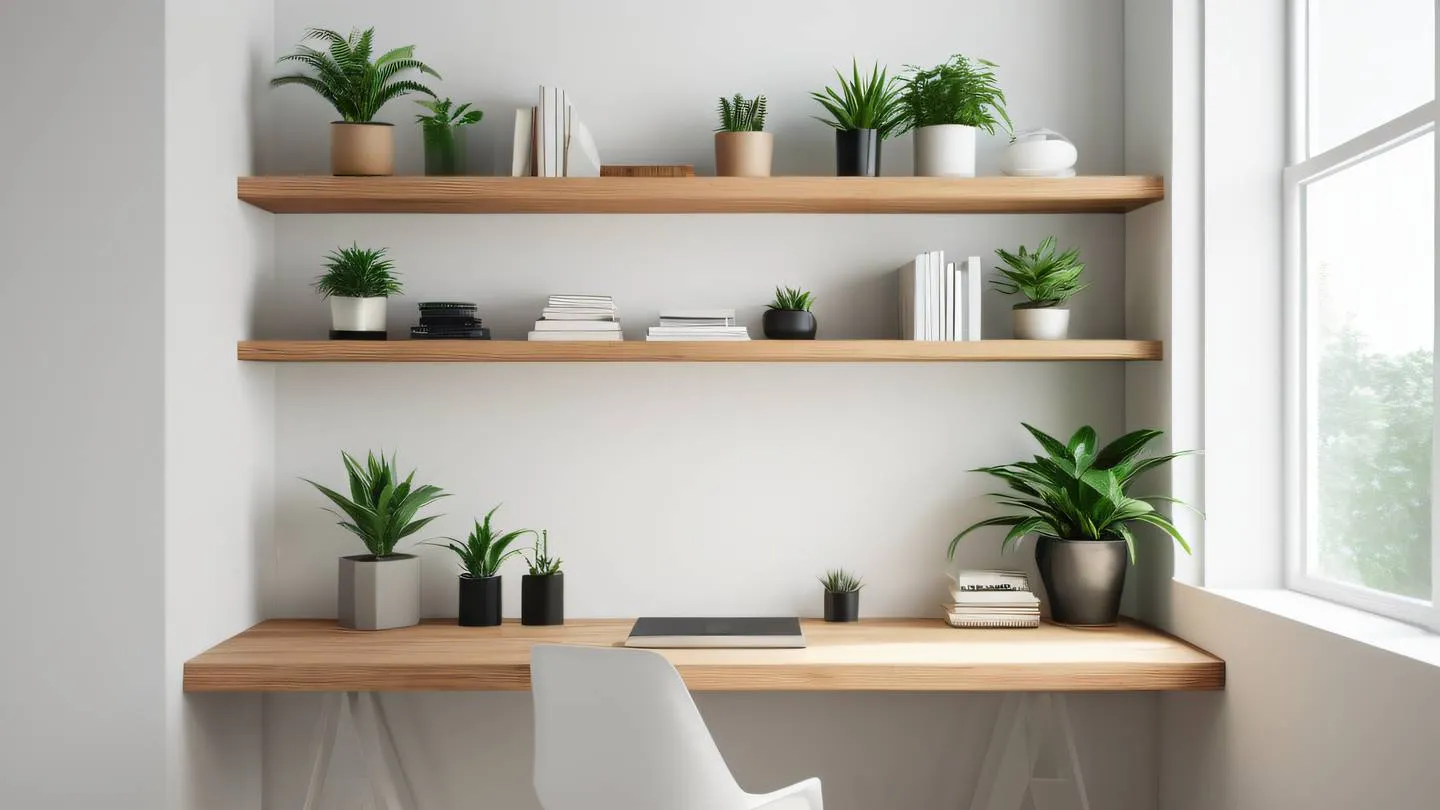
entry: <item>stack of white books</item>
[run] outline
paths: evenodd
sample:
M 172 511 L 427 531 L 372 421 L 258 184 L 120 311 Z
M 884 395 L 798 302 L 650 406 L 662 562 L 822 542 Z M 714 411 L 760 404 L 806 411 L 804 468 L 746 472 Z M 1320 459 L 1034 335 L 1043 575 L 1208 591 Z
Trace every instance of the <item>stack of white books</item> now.
M 1040 600 L 1031 592 L 1027 576 L 1023 572 L 1007 571 L 961 570 L 952 575 L 951 602 L 944 604 L 948 623 L 954 627 L 973 628 L 1037 628 L 1040 620 Z
M 901 338 L 907 340 L 948 341 L 981 340 L 982 269 L 980 257 L 970 257 L 961 264 L 946 261 L 944 251 L 932 251 L 916 255 L 914 260 L 899 268 Z
M 735 311 L 731 309 L 716 309 L 712 310 L 662 310 L 658 325 L 649 327 L 647 337 L 648 341 L 744 341 L 749 339 L 747 327 L 735 325 Z
M 550 296 L 539 320 L 535 321 L 534 330 L 529 332 L 528 339 L 532 341 L 621 341 L 623 337 L 615 303 L 610 296 L 570 294 Z

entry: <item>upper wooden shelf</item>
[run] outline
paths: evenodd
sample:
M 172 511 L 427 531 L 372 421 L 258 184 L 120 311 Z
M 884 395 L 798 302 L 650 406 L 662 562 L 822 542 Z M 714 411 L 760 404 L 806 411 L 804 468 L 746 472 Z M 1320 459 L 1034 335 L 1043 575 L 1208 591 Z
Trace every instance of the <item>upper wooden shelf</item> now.
M 1127 621 L 1113 628 L 1071 629 L 1047 625 L 1031 630 L 958 630 L 937 619 L 879 619 L 850 624 L 804 621 L 808 648 L 792 650 L 664 650 L 691 690 L 748 691 L 1170 691 L 1223 689 L 1225 662 L 1165 634 Z M 582 620 L 558 627 L 527 627 L 513 623 L 491 628 L 461 628 L 451 620 L 426 622 L 416 627 L 379 632 L 342 630 L 331 620 L 272 620 L 259 624 L 185 663 L 183 688 L 188 692 L 446 691 L 528 690 L 531 645 L 545 643 L 615 646 L 624 641 L 632 622 L 620 620 Z
M 238 178 L 238 198 L 274 213 L 614 213 L 645 214 L 748 213 L 894 214 L 1127 212 L 1164 198 L 1164 180 L 1153 176 L 1082 176 L 1070 178 L 987 177 L 956 179 L 900 177 L 868 178 L 805 177 L 742 178 L 592 178 L 267 176 Z
M 998 362 L 1025 361 L 1135 361 L 1164 359 L 1160 341 L 1126 340 L 1069 340 L 1047 341 L 999 340 L 942 342 L 886 340 L 745 341 L 723 342 L 574 341 L 458 340 L 322 341 L 241 341 L 237 347 L 238 360 L 277 362 L 820 362 Z

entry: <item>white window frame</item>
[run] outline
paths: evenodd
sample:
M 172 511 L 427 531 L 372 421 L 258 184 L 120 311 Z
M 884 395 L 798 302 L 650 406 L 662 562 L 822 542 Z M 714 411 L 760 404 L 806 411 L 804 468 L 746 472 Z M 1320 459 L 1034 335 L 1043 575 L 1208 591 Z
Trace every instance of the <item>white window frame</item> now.
M 1312 551 L 1307 541 L 1318 514 L 1311 495 L 1316 489 L 1315 469 L 1305 461 L 1315 457 L 1311 424 L 1316 412 L 1317 358 L 1308 350 L 1316 344 L 1316 325 L 1308 316 L 1315 311 L 1315 289 L 1306 280 L 1305 187 L 1436 130 L 1437 101 L 1429 102 L 1325 151 L 1311 154 L 1313 123 L 1310 107 L 1308 43 L 1310 39 L 1309 0 L 1290 0 L 1290 156 L 1282 175 L 1283 194 L 1285 411 L 1286 587 L 1296 591 L 1440 631 L 1440 424 L 1432 462 L 1432 601 L 1414 599 L 1313 576 L 1307 570 Z M 1433 345 L 1440 348 L 1440 287 L 1437 283 L 1437 335 Z M 1436 136 L 1437 167 L 1440 172 L 1440 138 Z M 1437 182 L 1437 212 L 1440 208 L 1440 186 Z M 1437 383 L 1436 403 L 1440 406 L 1440 387 Z

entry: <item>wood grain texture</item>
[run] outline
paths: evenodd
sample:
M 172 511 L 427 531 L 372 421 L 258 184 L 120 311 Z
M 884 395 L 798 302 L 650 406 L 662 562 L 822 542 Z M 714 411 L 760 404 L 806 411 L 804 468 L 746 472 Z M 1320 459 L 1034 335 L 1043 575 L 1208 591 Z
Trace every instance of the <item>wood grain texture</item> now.
M 797 650 L 665 650 L 692 690 L 739 691 L 1170 691 L 1223 689 L 1225 662 L 1162 633 L 1127 621 L 1114 628 L 1073 629 L 1044 625 L 1039 630 L 963 630 L 950 628 L 939 619 L 879 619 L 850 624 L 803 623 L 809 647 Z M 414 628 L 376 632 L 342 630 L 331 620 L 268 620 L 185 663 L 183 688 L 188 692 L 395 691 L 484 691 L 529 689 L 529 648 L 537 643 L 615 646 L 626 637 L 633 620 L 581 620 L 562 627 L 525 627 L 511 621 L 497 628 L 460 628 L 451 620 L 428 621 Z
M 294 362 L 819 362 L 1004 362 L 1015 361 L 1160 360 L 1164 356 L 1160 341 L 1100 340 L 1029 341 L 1009 340 L 946 342 L 884 340 L 688 342 L 619 341 L 615 342 L 394 340 L 390 341 L 241 341 L 236 352 L 241 361 Z
M 592 178 L 267 176 L 238 178 L 238 197 L 273 213 L 613 213 L 651 214 L 742 213 L 904 214 L 1066 212 L 1127 212 L 1164 198 L 1164 180 L 1151 176 L 1085 176 L 1070 178 L 983 177 L 977 178 L 850 177 L 695 178 Z

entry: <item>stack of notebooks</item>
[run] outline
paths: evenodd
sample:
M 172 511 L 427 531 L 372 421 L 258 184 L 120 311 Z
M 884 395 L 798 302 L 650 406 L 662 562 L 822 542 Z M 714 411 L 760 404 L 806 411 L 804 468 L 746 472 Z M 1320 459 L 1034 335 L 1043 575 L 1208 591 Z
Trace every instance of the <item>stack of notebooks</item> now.
M 962 570 L 952 575 L 954 583 L 951 589 L 952 602 L 944 605 L 950 626 L 966 628 L 1037 628 L 1040 620 L 1039 599 L 1031 592 L 1027 576 L 1022 572 L 1004 571 Z
M 746 326 L 736 326 L 734 309 L 716 309 L 712 310 L 674 310 L 662 311 L 658 325 L 649 327 L 647 337 L 648 341 L 745 341 L 750 340 Z
M 489 329 L 482 326 L 482 322 L 476 315 L 476 304 L 469 302 L 423 302 L 418 305 L 420 313 L 419 325 L 411 327 L 409 336 L 413 339 L 472 339 L 487 340 L 491 337 Z
M 513 143 L 512 176 L 563 177 L 600 177 L 601 165 L 597 148 L 590 133 L 575 111 L 563 89 L 541 86 L 538 103 L 535 107 L 517 109 Z
M 532 341 L 621 341 L 623 337 L 615 303 L 610 296 L 572 294 L 550 296 L 539 320 L 535 321 L 534 330 L 529 332 L 528 339 Z
M 943 250 L 917 254 L 914 260 L 899 269 L 901 339 L 907 340 L 952 341 L 981 339 L 982 268 L 979 257 L 970 257 L 961 265 L 946 261 Z

